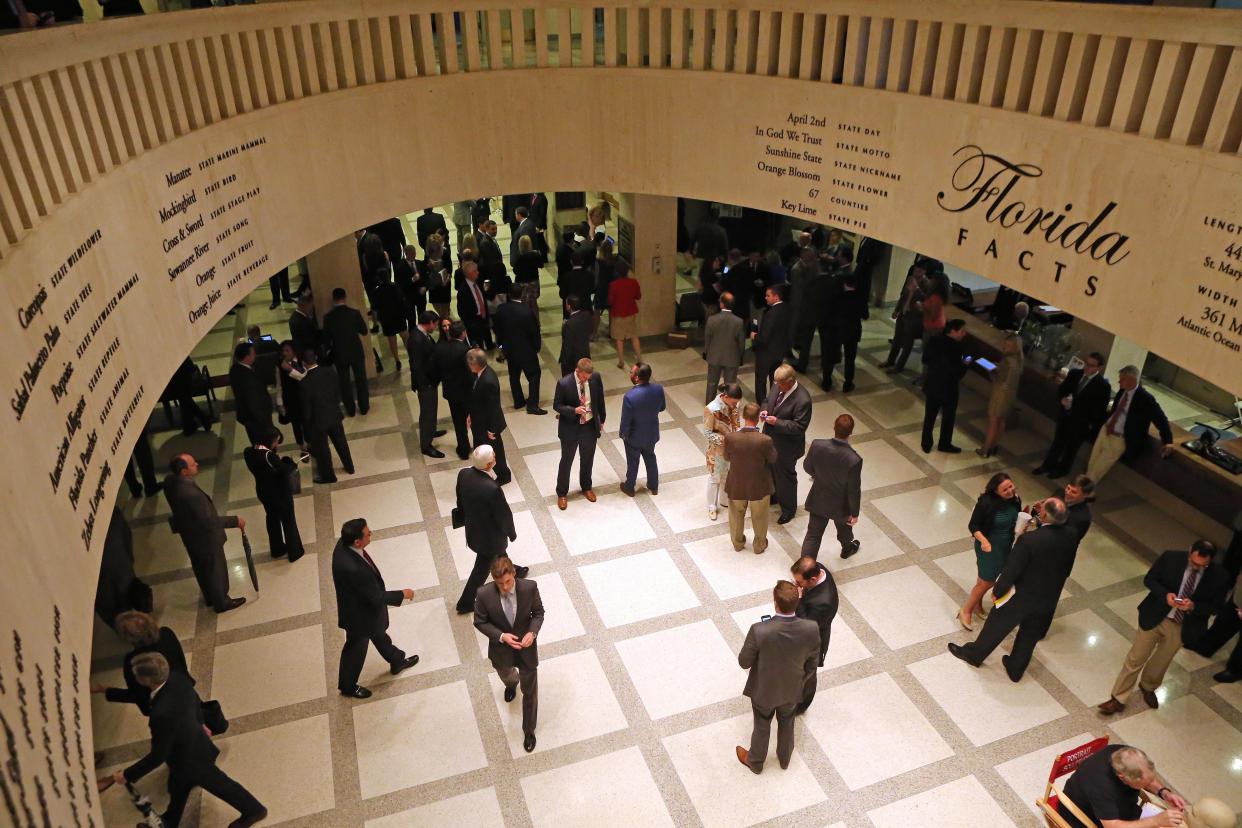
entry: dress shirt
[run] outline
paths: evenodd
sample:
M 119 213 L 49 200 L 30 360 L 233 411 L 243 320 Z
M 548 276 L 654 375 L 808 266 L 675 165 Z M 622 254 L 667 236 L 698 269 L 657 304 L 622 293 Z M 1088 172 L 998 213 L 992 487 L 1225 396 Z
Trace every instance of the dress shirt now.
M 1123 391 L 1122 395 L 1117 404 L 1115 411 L 1120 411 L 1120 414 L 1114 414 L 1114 418 L 1111 419 L 1111 426 L 1110 433 L 1117 435 L 1124 435 L 1124 428 L 1130 405 L 1137 387 L 1133 389 Z
M 580 403 L 585 409 L 585 413 L 580 416 L 580 424 L 584 424 L 593 420 L 593 413 L 591 409 L 590 395 L 588 388 L 588 384 L 578 379 L 577 385 L 578 385 Z

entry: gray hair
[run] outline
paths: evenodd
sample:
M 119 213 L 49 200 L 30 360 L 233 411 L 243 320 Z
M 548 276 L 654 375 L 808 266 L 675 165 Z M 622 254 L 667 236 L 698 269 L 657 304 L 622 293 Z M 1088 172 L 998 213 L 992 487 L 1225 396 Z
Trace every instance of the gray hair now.
M 471 348 L 466 354 L 466 359 L 468 365 L 475 366 L 487 366 L 487 356 L 485 351 L 479 348 Z
M 491 445 L 483 444 L 473 449 L 470 456 L 473 467 L 480 470 L 486 470 L 489 466 L 495 462 L 495 451 Z
M 1146 753 L 1141 749 L 1127 746 L 1115 751 L 1110 758 L 1110 764 L 1116 774 L 1132 782 L 1137 782 L 1142 779 L 1145 772 L 1154 769 L 1154 765 Z
M 1046 518 L 1046 522 L 1052 525 L 1061 525 L 1065 523 L 1067 518 L 1067 508 L 1062 500 L 1057 498 L 1047 498 L 1043 503 L 1043 508 Z
M 1138 367 L 1132 364 L 1124 367 L 1119 371 L 1119 375 L 1130 375 L 1137 378 L 1140 377 L 1140 371 Z
M 166 682 L 169 676 L 170 669 L 167 661 L 164 656 L 156 652 L 139 654 L 133 661 L 131 665 L 135 678 L 139 684 L 152 689 Z

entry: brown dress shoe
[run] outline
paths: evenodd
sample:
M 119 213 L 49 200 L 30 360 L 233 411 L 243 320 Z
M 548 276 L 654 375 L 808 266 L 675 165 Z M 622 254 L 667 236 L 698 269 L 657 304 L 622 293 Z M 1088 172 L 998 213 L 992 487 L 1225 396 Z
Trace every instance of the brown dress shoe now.
M 1155 692 L 1140 688 L 1141 695 L 1148 707 L 1152 709 L 1157 709 L 1159 706 L 1159 701 Z
M 593 503 L 596 502 L 597 498 L 593 490 L 589 489 L 583 492 L 584 496 L 586 500 Z
M 740 746 L 735 746 L 735 754 L 739 762 L 748 768 L 753 773 L 757 774 L 761 771 L 756 770 L 749 765 L 748 756 L 748 750 Z
M 1105 715 L 1113 715 L 1124 710 L 1125 705 L 1118 701 L 1114 698 L 1110 697 L 1107 701 L 1097 706 L 1099 712 Z
M 558 496 L 557 501 L 557 505 L 559 509 L 563 511 L 567 509 L 567 498 L 563 496 Z

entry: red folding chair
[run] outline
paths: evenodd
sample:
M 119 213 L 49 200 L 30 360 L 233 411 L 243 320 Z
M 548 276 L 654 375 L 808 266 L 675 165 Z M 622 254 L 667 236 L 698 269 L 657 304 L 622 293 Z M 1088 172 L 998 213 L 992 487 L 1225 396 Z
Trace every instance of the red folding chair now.
M 1088 758 L 1108 745 L 1110 737 L 1104 736 L 1060 754 L 1055 759 L 1042 797 L 1036 800 L 1045 818 L 1048 828 L 1072 828 L 1069 824 L 1058 812 L 1058 806 L 1062 801 L 1068 810 L 1084 825 L 1097 828 L 1096 824 L 1085 816 L 1077 805 L 1055 786 L 1057 780 L 1073 772 Z

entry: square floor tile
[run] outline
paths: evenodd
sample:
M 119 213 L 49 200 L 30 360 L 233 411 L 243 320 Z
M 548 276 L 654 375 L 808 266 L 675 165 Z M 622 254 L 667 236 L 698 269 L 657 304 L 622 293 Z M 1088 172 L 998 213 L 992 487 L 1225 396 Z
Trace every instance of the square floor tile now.
M 954 616 L 958 607 L 957 602 L 951 598 L 916 565 L 842 584 L 839 590 L 890 648 L 897 649 L 954 632 L 960 627 Z
M 916 491 L 885 497 L 872 502 L 877 508 L 920 548 L 926 548 L 957 540 L 965 542 L 969 539 L 968 523 L 971 511 L 939 487 L 930 487 Z
M 875 828 L 907 828 L 913 824 L 923 828 L 961 828 L 964 815 L 969 815 L 969 824 L 986 825 L 990 828 L 1015 827 L 1013 823 L 980 782 L 972 775 L 869 811 L 868 816 Z
M 699 467 L 706 469 L 705 447 L 690 438 L 682 428 L 666 428 L 661 431 L 660 439 L 655 448 L 658 470 L 661 475 Z M 639 462 L 637 487 L 648 487 L 646 481 L 646 469 L 640 458 Z M 617 437 L 611 442 L 620 456 L 625 457 L 624 441 Z
M 1053 761 L 1060 754 L 1092 741 L 1095 737 L 1089 733 L 1082 733 L 1077 736 L 1057 742 L 1048 746 L 1000 764 L 995 769 L 1030 811 L 1042 820 L 1042 812 L 1035 803 L 1035 799 L 1043 793 Z
M 553 450 L 524 455 L 523 459 L 530 474 L 535 482 L 540 495 L 545 497 L 555 495 L 556 484 L 561 453 L 559 447 Z M 598 493 L 601 488 L 620 483 L 621 479 L 610 463 L 604 452 L 604 439 L 597 442 L 597 448 L 592 467 L 592 486 Z M 579 457 L 575 455 L 569 479 L 569 497 L 572 509 L 582 500 L 579 485 Z
M 247 535 L 254 555 L 268 555 L 270 551 L 270 543 L 265 521 L 265 513 L 262 505 L 256 503 L 250 506 L 228 510 L 228 514 L 240 516 L 245 519 L 247 526 Z M 304 547 L 309 547 L 316 542 L 316 532 L 314 506 L 314 498 L 308 494 L 294 498 L 294 511 L 299 535 Z M 245 554 L 241 546 L 240 533 L 231 530 L 226 533 L 226 557 L 239 557 Z
M 408 588 L 417 590 L 435 587 L 439 584 L 435 563 L 426 532 L 420 531 L 380 540 L 372 540 L 366 549 L 391 589 Z
M 808 444 L 815 439 L 829 439 L 835 436 L 834 425 L 836 418 L 842 414 L 849 414 L 855 418 L 853 436 L 860 436 L 870 432 L 869 427 L 857 418 L 857 412 L 849 408 L 838 399 L 831 398 L 814 402 L 812 420 L 806 432 Z M 817 393 L 818 389 L 812 386 L 809 390 Z
M 1117 510 L 1103 510 L 1103 515 L 1138 541 L 1146 545 L 1150 551 L 1158 554 L 1170 549 L 1187 550 L 1198 537 L 1175 516 L 1147 502 Z
M 698 622 L 617 642 L 615 646 L 651 718 L 658 719 L 738 696 L 745 684 L 746 672 L 738 666 L 737 657 L 711 620 Z
M 442 597 L 406 604 L 389 610 L 390 625 L 387 631 L 396 646 L 404 650 L 407 656 L 417 654 L 421 657 L 418 664 L 396 676 L 391 675 L 388 665 L 373 646 L 369 646 L 359 683 L 369 687 L 457 665 L 460 661 L 447 609 Z
M 551 515 L 570 554 L 579 555 L 654 538 L 655 534 L 635 500 L 617 492 L 600 496 L 595 504 L 572 495 L 568 511 L 552 510 Z
M 692 377 L 697 378 L 706 376 L 707 365 L 696 348 L 684 348 L 651 352 L 644 355 L 644 361 L 651 365 L 653 370 L 653 381 L 663 382 Z M 605 376 L 606 383 L 610 378 L 609 374 L 615 371 L 611 368 Z M 624 375 L 619 369 L 615 369 L 616 376 Z M 618 385 L 622 383 L 618 380 L 611 384 Z
M 560 573 L 548 573 L 533 579 L 538 585 L 545 612 L 544 621 L 539 633 L 539 641 L 544 645 L 585 635 L 585 631 L 572 600 L 565 587 Z M 483 634 L 475 634 L 480 656 L 486 658 L 489 641 Z
M 705 378 L 699 381 L 665 386 L 666 399 L 672 407 L 672 411 L 679 417 L 702 421 L 706 404 L 704 400 L 706 389 L 706 382 Z
M 961 448 L 963 452 L 956 454 L 948 454 L 934 449 L 929 453 L 923 455 L 921 447 L 921 433 L 916 431 L 900 435 L 896 438 L 911 451 L 915 452 L 931 467 L 942 473 L 947 473 L 988 463 L 988 458 L 981 457 L 974 452 L 980 446 L 979 442 L 959 429 L 954 432 L 953 444 Z M 938 441 L 940 432 L 938 423 L 934 435 Z
M 1213 685 L 1212 690 L 1232 706 L 1242 712 L 1242 683 L 1236 682 L 1225 684 L 1217 683 Z
M 529 511 L 521 511 L 513 513 L 514 525 L 518 540 L 510 542 L 507 551 L 511 559 L 520 565 L 531 566 L 552 561 L 551 555 L 536 522 L 533 514 Z M 462 580 L 466 579 L 474 566 L 476 555 L 466 545 L 464 528 L 454 530 L 446 527 L 450 547 L 458 577 Z
M 594 650 L 585 650 L 549 659 L 541 659 L 539 666 L 539 714 L 536 732 L 538 739 L 537 751 L 545 751 L 626 728 L 628 724 Z M 503 685 L 493 670 L 489 678 L 502 726 L 513 758 L 526 756 L 523 746 L 521 692 L 512 704 L 503 702 Z
M 463 680 L 355 706 L 352 710 L 357 751 L 361 797 L 365 799 L 486 767 L 487 759 L 479 733 L 467 686 Z
M 794 751 L 788 769 L 781 770 L 776 760 L 774 732 L 763 774 L 756 775 L 739 765 L 733 751 L 733 745 L 749 745 L 754 718 L 748 713 L 664 738 L 663 743 L 678 774 L 705 828 L 731 828 L 772 820 L 784 814 L 824 802 L 827 798 L 801 756 L 796 740 L 806 738 L 805 728 L 797 728 Z
M 835 532 L 835 525 L 830 523 L 825 531 L 820 548 L 820 557 L 834 572 L 871 563 L 903 554 L 901 549 L 889 537 L 881 527 L 874 522 L 864 513 L 854 527 L 854 536 L 861 544 L 859 552 L 847 559 L 842 559 Z M 796 543 L 795 551 L 799 551 L 806 534 L 809 521 L 809 513 L 801 509 L 785 527 Z
M 490 787 L 481 790 L 459 795 L 387 816 L 366 821 L 365 828 L 408 828 L 412 826 L 469 826 L 473 828 L 504 828 L 504 821 L 495 789 Z
M 386 385 L 377 386 L 376 380 L 372 378 L 368 413 L 364 416 L 346 417 L 344 421 L 344 428 L 349 439 L 351 449 L 358 458 L 357 452 L 354 448 L 356 442 L 354 435 L 363 432 L 375 431 L 383 429 L 396 428 L 399 424 L 395 399 L 389 391 Z M 402 376 L 403 384 L 407 387 L 406 377 Z
M 344 489 L 334 488 L 330 494 L 334 528 L 338 527 L 348 520 L 359 517 L 364 518 L 372 530 L 421 522 L 423 518 L 414 481 L 408 477 L 384 482 L 367 484 Z
M 166 518 L 161 518 L 154 524 L 133 527 L 133 538 L 135 554 L 135 572 L 139 577 L 190 568 L 189 558 L 179 537 L 173 534 Z
M 515 411 L 510 407 L 511 397 L 505 402 L 507 428 L 505 434 L 506 447 L 511 445 L 518 449 L 528 449 L 534 446 L 549 444 L 559 444 L 557 435 L 558 419 L 552 408 L 551 395 L 552 388 L 545 381 L 541 393 L 548 395 L 546 399 L 542 400 L 542 404 L 549 413 L 545 415 L 530 415 L 523 412 Z M 507 388 L 502 394 L 502 398 L 508 398 Z
M 356 471 L 355 476 L 343 475 L 352 479 L 408 471 L 410 467 L 409 457 L 406 451 L 403 433 L 391 433 L 373 436 L 349 438 L 350 450 Z
M 439 514 L 443 517 L 449 517 L 457 505 L 456 484 L 461 467 L 432 472 L 428 477 L 435 495 Z M 523 502 L 525 496 L 518 485 L 512 483 L 501 488 L 509 505 Z
M 705 466 L 703 475 L 677 481 L 662 483 L 657 497 L 651 499 L 674 533 L 710 526 L 714 523 L 707 514 L 706 493 L 706 485 L 707 475 Z M 722 505 L 718 511 L 717 524 L 728 525 L 728 505 Z
M 1027 680 L 1014 684 L 997 664 L 978 669 L 971 668 L 947 652 L 910 665 L 908 669 L 974 745 L 979 746 L 1029 730 L 1067 715 L 1067 711 L 1035 680 Z
M 871 653 L 839 613 L 833 620 L 829 649 L 826 654 L 823 670 L 829 670 L 872 657 Z M 733 620 L 744 637 L 754 623 L 761 621 L 763 615 L 773 614 L 773 604 L 769 602 L 744 610 L 731 613 Z
M 1242 811 L 1242 733 L 1196 697 L 1186 696 L 1162 704 L 1158 710 L 1150 710 L 1113 722 L 1111 727 L 1126 744 L 1143 746 L 1164 777 L 1176 781 L 1179 791 L 1192 803 L 1206 796 L 1216 797 L 1227 803 L 1235 811 Z
M 1088 590 L 1099 589 L 1129 579 L 1143 577 L 1151 565 L 1147 560 L 1115 538 L 1097 523 L 1084 536 L 1079 546 L 1071 577 L 1079 585 Z
M 274 823 L 301 818 L 335 808 L 331 735 L 328 715 L 319 715 L 220 739 L 221 755 L 218 764 L 231 777 L 240 781 L 269 811 L 268 821 Z M 204 828 L 223 828 L 239 816 L 234 809 L 213 796 L 203 795 L 199 823 Z M 280 773 L 273 773 L 273 757 L 280 757 Z
M 674 826 L 640 748 L 632 747 L 523 778 L 521 785 L 534 828 L 559 828 L 570 825 L 615 825 Z
M 318 613 L 321 607 L 319 586 L 320 582 L 318 554 L 308 552 L 293 565 L 282 559 L 261 561 L 257 569 L 261 591 L 257 596 L 250 597 L 246 604 L 237 609 L 218 616 L 216 627 L 218 633 L 310 613 Z
M 763 553 L 756 555 L 752 550 L 753 538 L 748 530 L 747 546 L 742 551 L 735 551 L 727 534 L 685 544 L 685 549 L 719 598 L 727 599 L 758 592 L 770 593 L 778 580 L 790 580 L 789 569 L 794 559 L 775 536 L 769 532 L 769 545 Z
M 659 549 L 580 567 L 579 574 L 605 626 L 615 627 L 699 606 L 699 601 L 666 550 Z
M 862 490 L 866 491 L 921 479 L 927 476 L 900 451 L 894 447 L 886 439 L 876 439 L 852 444 L 854 448 L 863 459 L 861 482 Z
M 891 386 L 884 390 L 851 396 L 850 401 L 851 406 L 860 410 L 878 422 L 881 428 L 895 428 L 923 422 L 924 406 L 922 399 L 904 388 Z
M 804 715 L 804 722 L 849 788 L 855 790 L 952 756 L 953 752 L 937 731 L 887 673 L 871 676 L 836 687 L 819 689 L 815 702 Z M 902 750 L 897 752 L 877 750 L 877 745 L 891 745 L 902 744 Z
M 159 626 L 167 626 L 175 631 L 184 645 L 195 637 L 198 612 L 201 600 L 201 595 L 196 579 L 192 577 L 187 578 L 163 583 L 154 586 L 154 616 Z M 128 645 L 123 645 L 122 653 L 128 651 Z M 104 626 L 97 622 L 96 626 Z
M 212 694 L 221 704 L 227 716 L 233 718 L 324 697 L 326 692 L 323 631 L 319 623 L 314 625 L 216 647 L 212 677 Z
M 1131 643 L 1093 611 L 1083 610 L 1055 618 L 1047 636 L 1035 649 L 1034 658 L 1042 664 L 1083 703 L 1094 706 L 1108 699 L 1117 673 L 1121 668 Z

